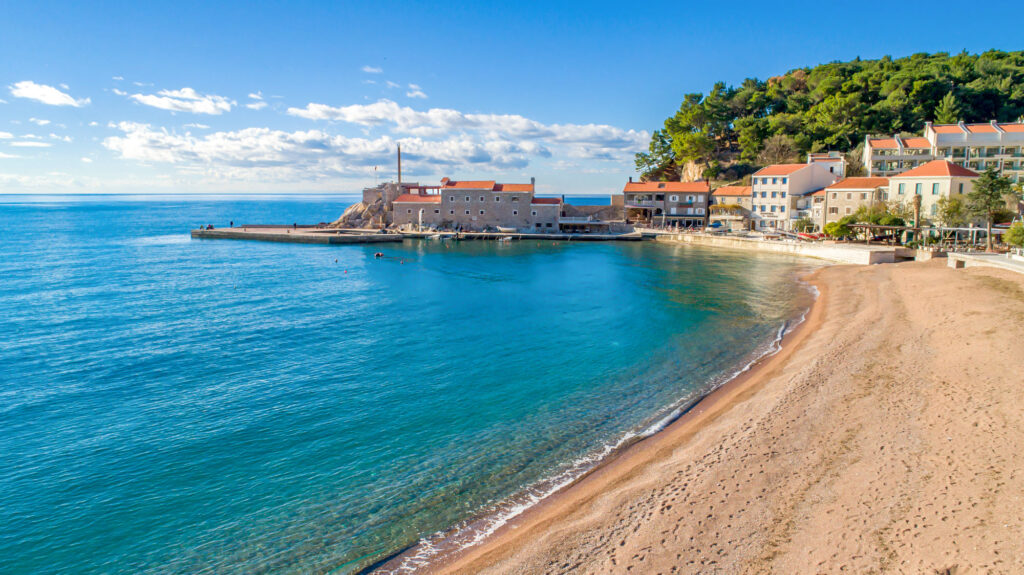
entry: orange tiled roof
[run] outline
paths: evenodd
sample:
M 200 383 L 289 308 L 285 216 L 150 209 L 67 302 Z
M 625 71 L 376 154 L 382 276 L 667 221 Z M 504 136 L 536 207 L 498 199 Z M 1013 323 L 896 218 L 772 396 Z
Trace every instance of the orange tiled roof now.
M 1000 128 L 1007 132 L 1018 133 L 1024 132 L 1024 123 L 1006 123 L 1004 124 L 999 124 Z
M 919 177 L 941 177 L 946 176 L 977 177 L 980 175 L 971 170 L 944 160 L 933 160 L 923 165 L 893 177 L 894 178 Z
M 950 134 L 951 133 L 961 133 L 963 132 L 959 125 L 955 124 L 949 124 L 945 125 L 933 125 L 932 128 L 936 133 Z
M 534 184 L 495 184 L 493 191 L 506 192 L 534 192 Z
M 402 194 L 393 201 L 395 203 L 441 203 L 441 196 L 437 194 L 428 195 L 410 194 Z
M 868 140 L 870 147 L 878 149 L 897 149 L 898 147 L 896 140 L 892 138 L 886 139 L 870 139 Z
M 786 176 L 806 168 L 812 164 L 777 164 L 775 165 L 768 166 L 754 173 L 755 176 Z
M 997 133 L 996 128 L 989 123 L 983 124 L 966 124 L 967 130 L 972 133 Z
M 752 190 L 752 186 L 725 186 L 715 189 L 712 193 L 713 196 L 749 196 Z
M 476 189 L 493 190 L 496 183 L 495 181 L 454 181 L 450 180 L 444 181 L 443 179 L 442 184 L 445 189 Z
M 888 186 L 889 179 L 885 177 L 850 177 L 842 180 L 826 188 L 828 190 L 862 190 Z
M 826 192 L 825 193 L 825 189 L 821 189 L 821 190 L 814 191 L 814 192 L 809 195 L 813 196 L 824 196 Z
M 625 185 L 623 192 L 707 192 L 711 189 L 708 182 L 656 182 L 630 182 Z
M 543 204 L 560 205 L 562 202 L 560 198 L 554 198 L 534 197 L 531 202 L 531 204 Z
M 927 138 L 921 137 L 908 137 L 902 139 L 905 148 L 930 148 L 931 144 Z

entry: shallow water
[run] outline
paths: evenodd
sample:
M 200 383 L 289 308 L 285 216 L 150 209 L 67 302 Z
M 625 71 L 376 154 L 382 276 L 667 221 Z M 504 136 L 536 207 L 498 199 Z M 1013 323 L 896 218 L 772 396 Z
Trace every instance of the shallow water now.
M 646 243 L 462 242 L 418 241 L 399 245 L 323 246 L 189 239 L 187 230 L 200 224 L 313 222 L 334 219 L 353 198 L 240 199 L 0 198 L 0 365 L 4 369 L 0 400 L 0 573 L 234 573 L 345 572 L 364 567 L 470 517 L 484 516 L 545 479 L 563 477 L 628 436 L 648 428 L 765 348 L 785 320 L 798 316 L 805 303 L 795 277 L 811 266 L 799 259 Z

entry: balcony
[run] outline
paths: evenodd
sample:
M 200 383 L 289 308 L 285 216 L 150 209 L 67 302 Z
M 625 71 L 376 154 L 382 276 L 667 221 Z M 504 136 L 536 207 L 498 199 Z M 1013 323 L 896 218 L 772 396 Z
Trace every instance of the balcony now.
M 624 201 L 625 207 L 640 208 L 660 208 L 664 207 L 664 201 L 646 200 L 632 200 L 628 199 Z

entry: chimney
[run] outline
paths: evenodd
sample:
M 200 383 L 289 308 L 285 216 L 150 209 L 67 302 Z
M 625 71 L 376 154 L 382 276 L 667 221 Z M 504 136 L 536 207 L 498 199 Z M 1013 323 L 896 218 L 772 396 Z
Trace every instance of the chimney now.
M 535 177 L 532 177 L 531 176 L 530 181 L 531 186 L 535 186 Z
M 401 166 L 401 149 L 400 144 L 398 144 L 397 151 L 397 175 L 398 185 L 400 189 L 401 187 L 402 180 L 401 173 L 402 175 Z
M 629 183 L 632 183 L 633 182 L 633 178 L 631 175 L 629 178 Z

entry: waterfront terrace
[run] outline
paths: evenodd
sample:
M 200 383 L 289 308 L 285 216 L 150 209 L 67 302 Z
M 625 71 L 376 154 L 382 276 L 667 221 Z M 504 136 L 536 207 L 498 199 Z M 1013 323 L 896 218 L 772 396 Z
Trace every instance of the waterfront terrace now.
M 691 182 L 633 182 L 631 177 L 623 190 L 626 221 L 656 226 L 701 227 L 706 225 L 709 201 L 711 191 L 709 183 L 705 181 Z

